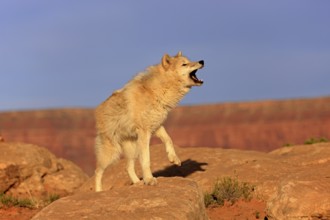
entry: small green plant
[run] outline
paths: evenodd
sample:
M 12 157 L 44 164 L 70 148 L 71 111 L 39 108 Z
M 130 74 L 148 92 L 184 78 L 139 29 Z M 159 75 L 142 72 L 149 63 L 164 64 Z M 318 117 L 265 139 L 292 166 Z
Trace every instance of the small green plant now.
M 46 202 L 47 203 L 49 204 L 59 199 L 61 197 L 57 194 L 50 194 L 47 199 Z
M 227 201 L 233 204 L 239 199 L 241 198 L 245 200 L 250 200 L 252 197 L 252 193 L 254 190 L 254 186 L 246 182 L 239 182 L 237 177 L 233 178 L 229 177 L 223 177 L 222 179 L 218 179 L 215 183 L 214 187 L 211 193 L 205 193 L 204 196 L 204 202 L 206 207 L 214 205 L 220 205 L 220 206 L 224 205 L 225 201 Z
M 282 146 L 284 147 L 290 147 L 294 145 L 290 143 L 289 143 L 287 143 Z
M 0 208 L 3 207 L 13 207 L 11 206 L 19 207 L 32 208 L 30 209 L 37 208 L 38 208 L 46 206 L 60 198 L 60 196 L 56 194 L 51 194 L 46 198 L 43 200 L 39 200 L 41 201 L 34 200 L 31 196 L 31 199 L 27 198 L 18 198 L 8 195 L 6 195 L 2 193 L 1 195 L 0 193 Z
M 3 206 L 9 207 L 12 206 L 21 207 L 30 208 L 34 208 L 35 206 L 35 202 L 33 200 L 29 199 L 21 199 L 10 196 L 11 195 L 0 194 L 0 205 Z
M 206 207 L 213 206 L 211 205 L 215 205 L 217 204 L 217 200 L 216 199 L 212 194 L 207 192 L 207 193 L 204 194 L 204 203 Z
M 328 142 L 330 141 L 326 138 L 322 137 L 320 138 L 311 138 L 305 141 L 304 143 L 305 145 L 309 145 L 317 143 L 323 143 Z
M 256 219 L 259 219 L 260 217 L 260 212 L 258 211 L 256 211 L 255 214 Z

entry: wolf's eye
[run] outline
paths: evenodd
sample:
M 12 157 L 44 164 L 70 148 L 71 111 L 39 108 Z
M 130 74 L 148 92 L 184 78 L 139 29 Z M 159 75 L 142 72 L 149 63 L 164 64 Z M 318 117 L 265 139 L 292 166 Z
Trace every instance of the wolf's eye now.
M 181 65 L 183 66 L 187 66 L 187 64 L 185 63 L 183 64 Z

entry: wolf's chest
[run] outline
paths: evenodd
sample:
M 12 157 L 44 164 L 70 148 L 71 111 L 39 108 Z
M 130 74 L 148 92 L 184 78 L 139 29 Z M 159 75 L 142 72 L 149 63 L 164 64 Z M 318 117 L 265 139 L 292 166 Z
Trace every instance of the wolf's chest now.
M 156 106 L 150 106 L 150 108 L 146 109 L 144 110 L 146 111 L 141 112 L 141 121 L 144 125 L 144 126 L 148 127 L 152 130 L 154 130 L 158 128 L 159 126 L 163 124 L 163 123 L 166 119 L 168 115 L 169 109 L 166 107 L 160 106 L 154 107 Z

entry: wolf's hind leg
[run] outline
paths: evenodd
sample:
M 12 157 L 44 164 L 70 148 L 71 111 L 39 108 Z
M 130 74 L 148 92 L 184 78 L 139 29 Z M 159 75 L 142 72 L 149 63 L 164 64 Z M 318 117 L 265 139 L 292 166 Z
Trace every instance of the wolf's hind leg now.
M 135 161 L 138 156 L 137 150 L 135 144 L 131 142 L 124 142 L 123 145 L 124 154 L 125 154 L 127 160 L 127 164 L 126 169 L 131 180 L 133 184 L 138 183 L 140 180 L 136 174 L 135 169 Z
M 118 145 L 113 145 L 108 139 L 102 138 L 99 136 L 97 136 L 95 142 L 95 148 L 96 160 L 95 181 L 95 191 L 97 192 L 102 191 L 102 180 L 103 174 L 105 169 L 114 162 L 119 159 L 121 152 L 120 146 Z
M 156 130 L 155 134 L 159 139 L 160 137 L 161 141 L 165 144 L 167 155 L 168 153 L 168 158 L 170 162 L 180 166 L 181 165 L 181 161 L 176 154 L 173 144 L 173 143 L 170 137 L 163 126 L 162 126 L 157 130 Z
M 136 174 L 135 171 L 135 159 L 127 158 L 127 166 L 126 168 L 129 176 L 133 184 L 135 184 L 139 182 L 140 182 L 140 180 Z

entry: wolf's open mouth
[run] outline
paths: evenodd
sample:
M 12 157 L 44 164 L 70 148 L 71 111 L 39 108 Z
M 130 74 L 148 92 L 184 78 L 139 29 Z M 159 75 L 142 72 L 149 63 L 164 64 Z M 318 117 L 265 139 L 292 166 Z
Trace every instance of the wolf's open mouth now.
M 203 80 L 198 79 L 196 75 L 197 69 L 193 71 L 189 74 L 189 75 L 192 80 L 196 83 L 203 84 Z

